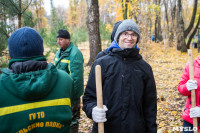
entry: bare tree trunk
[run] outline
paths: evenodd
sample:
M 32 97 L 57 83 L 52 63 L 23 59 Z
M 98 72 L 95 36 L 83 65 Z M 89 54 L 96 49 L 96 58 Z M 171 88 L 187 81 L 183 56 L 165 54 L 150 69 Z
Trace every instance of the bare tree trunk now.
M 186 38 L 191 30 L 192 30 L 194 23 L 197 10 L 197 8 L 198 0 L 194 0 L 193 11 L 192 17 L 190 23 L 188 27 L 184 32 L 184 37 Z
M 36 14 L 38 22 L 38 30 L 40 30 L 40 22 L 39 11 L 37 3 L 35 3 L 36 10 Z
M 177 45 L 177 50 L 180 50 L 182 52 L 187 52 L 187 49 L 184 36 L 184 23 L 182 15 L 182 5 L 181 0 L 178 0 L 177 9 L 177 28 L 176 32 L 177 38 L 176 37 Z
M 188 35 L 192 29 L 194 24 L 197 8 L 198 1 L 196 0 L 194 0 L 193 12 L 191 20 L 189 25 L 187 29 L 185 31 L 184 28 L 184 23 L 182 15 L 182 5 L 181 0 L 178 0 L 177 13 L 177 50 L 181 50 L 181 52 L 187 52 L 187 49 L 189 49 L 191 40 L 189 38 L 189 41 L 186 46 L 185 38 L 188 36 Z M 191 35 L 193 35 L 192 37 L 194 36 L 192 33 Z
M 123 14 L 123 18 L 124 20 L 128 18 L 127 14 L 128 10 L 128 4 L 126 4 L 130 1 L 128 0 L 124 0 L 126 1 L 122 0 L 122 6 Z
M 189 38 L 187 43 L 187 47 L 189 47 L 190 43 L 191 43 L 192 39 L 197 31 L 198 27 L 200 23 L 200 14 L 199 12 L 199 16 L 197 24 Z
M 42 27 L 42 22 L 43 24 L 42 20 L 42 16 L 41 13 L 40 14 L 39 17 L 39 31 Z M 42 9 L 42 1 L 40 0 L 40 12 L 43 10 Z
M 85 0 L 87 1 L 88 11 L 87 24 L 88 31 L 89 35 L 90 53 L 90 58 L 88 63 L 86 64 L 88 65 L 92 65 L 94 61 L 96 56 L 101 50 L 101 43 L 99 27 L 99 11 L 98 0 Z
M 169 42 L 173 42 L 174 38 L 174 34 L 176 30 L 174 29 L 176 29 L 175 25 L 175 21 L 176 7 L 176 0 L 170 0 L 171 10 L 170 9 L 171 13 L 171 24 L 169 28 Z
M 18 14 L 18 28 L 21 28 L 21 23 L 22 15 L 21 10 L 22 12 L 21 6 L 22 2 L 21 4 L 21 0 L 19 0 L 18 5 L 19 3 L 19 10 L 20 12 Z
M 161 41 L 163 40 L 162 36 L 161 25 L 160 9 L 159 9 L 156 14 L 155 27 L 155 36 L 156 42 Z M 160 5 L 161 0 L 157 0 L 159 1 L 156 0 L 156 3 L 158 5 Z
M 169 24 L 168 11 L 168 4 L 169 6 L 168 1 L 169 0 L 165 1 L 167 0 L 162 1 L 164 2 L 165 10 L 165 19 L 167 23 L 167 26 L 165 26 L 165 35 L 165 39 L 167 42 L 167 46 L 172 47 L 173 45 L 172 44 L 174 43 L 170 42 L 169 41 L 169 35 L 170 31 Z M 165 25 L 165 21 L 164 20 L 164 25 Z

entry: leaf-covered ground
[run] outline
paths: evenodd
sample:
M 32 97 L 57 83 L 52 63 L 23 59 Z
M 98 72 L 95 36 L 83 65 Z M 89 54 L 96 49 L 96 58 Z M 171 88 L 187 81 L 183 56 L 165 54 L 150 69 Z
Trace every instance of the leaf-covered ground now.
M 179 94 L 177 87 L 180 79 L 182 75 L 183 70 L 185 66 L 188 61 L 188 53 L 180 53 L 182 52 L 176 50 L 175 46 L 172 48 L 165 47 L 163 44 L 157 43 L 148 43 L 148 47 L 147 45 L 142 47 L 139 48 L 141 48 L 140 52 L 143 57 L 152 67 L 154 73 L 155 81 L 156 79 L 157 95 L 158 99 L 157 100 L 157 115 L 158 133 L 178 133 L 178 131 L 173 131 L 173 127 L 182 127 L 182 113 L 186 99 L 187 98 Z M 82 133 L 90 133 L 92 128 L 92 121 L 86 117 L 85 113 L 81 110 L 81 115 L 79 132 Z M 87 46 L 79 46 L 83 54 L 85 59 L 85 63 L 86 63 L 89 57 L 89 53 L 88 48 Z M 90 69 L 90 67 L 85 67 L 84 76 L 85 84 L 86 86 L 88 76 Z M 193 49 L 193 59 L 194 59 L 198 56 L 197 49 Z

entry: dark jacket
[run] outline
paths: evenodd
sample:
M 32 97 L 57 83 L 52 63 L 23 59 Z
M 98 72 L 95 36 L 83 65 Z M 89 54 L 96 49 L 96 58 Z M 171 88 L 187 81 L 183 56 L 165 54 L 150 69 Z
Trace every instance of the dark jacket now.
M 95 105 L 96 107 L 96 96 L 95 73 L 95 65 L 101 65 L 102 71 L 102 77 L 103 99 L 103 104 L 107 106 L 108 110 L 106 113 L 107 122 L 104 123 L 105 133 L 156 133 L 157 131 L 156 119 L 157 111 L 157 101 L 156 88 L 153 73 L 150 65 L 145 62 L 139 54 L 139 50 L 135 48 L 122 50 L 114 48 L 109 54 L 97 59 L 92 66 L 88 81 L 83 98 L 83 109 L 88 117 L 92 119 L 92 110 Z M 97 131 L 97 123 L 93 123 L 93 132 L 96 133 Z
M 109 49 L 104 49 L 104 50 L 98 53 L 95 59 L 96 60 L 101 57 L 107 55 L 109 53 L 108 50 Z
M 28 132 L 33 133 L 70 133 L 70 125 L 72 116 L 71 109 L 71 92 L 73 88 L 73 81 L 69 75 L 65 72 L 61 70 L 57 70 L 53 64 L 46 65 L 46 68 L 40 68 L 41 64 L 45 65 L 45 63 L 38 62 L 34 61 L 28 61 L 23 63 L 13 63 L 12 68 L 14 65 L 15 69 L 11 69 L 18 73 L 14 73 L 8 69 L 2 69 L 2 73 L 0 76 L 0 126 L 0 133 L 23 133 Z M 36 70 L 34 71 L 28 71 L 30 70 Z

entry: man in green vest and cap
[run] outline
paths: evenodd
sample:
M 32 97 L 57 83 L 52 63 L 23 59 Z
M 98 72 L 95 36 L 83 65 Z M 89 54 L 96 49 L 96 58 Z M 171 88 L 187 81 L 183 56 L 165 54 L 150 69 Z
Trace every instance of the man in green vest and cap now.
M 70 41 L 70 35 L 68 31 L 63 29 L 61 29 L 58 31 L 57 38 L 57 43 L 58 43 L 60 48 L 57 53 L 56 53 L 54 62 L 56 67 L 57 68 L 65 71 L 70 75 L 74 82 L 74 89 L 72 95 L 72 108 L 71 106 L 72 112 L 71 133 L 78 133 L 78 129 L 79 125 L 78 121 L 80 117 L 80 97 L 83 93 L 84 89 L 83 74 L 83 65 L 84 61 L 83 56 L 80 50 L 71 42 Z

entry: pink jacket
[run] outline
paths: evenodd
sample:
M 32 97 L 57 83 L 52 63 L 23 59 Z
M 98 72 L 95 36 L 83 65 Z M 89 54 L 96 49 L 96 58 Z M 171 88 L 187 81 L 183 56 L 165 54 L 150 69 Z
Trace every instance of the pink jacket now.
M 193 119 L 189 117 L 190 110 L 192 106 L 191 101 L 191 92 L 187 90 L 186 84 L 189 79 L 190 79 L 189 74 L 189 65 L 188 62 L 184 70 L 183 74 L 181 78 L 181 81 L 179 82 L 178 89 L 181 95 L 186 96 L 187 96 L 187 98 L 183 114 L 182 116 L 183 120 L 184 120 L 192 124 L 193 124 Z M 199 103 L 200 101 L 199 102 L 200 94 L 200 56 L 199 56 L 193 61 L 194 71 L 194 78 L 197 82 L 197 86 L 198 86 L 196 90 L 195 89 L 196 95 L 196 106 L 199 106 L 200 107 Z

